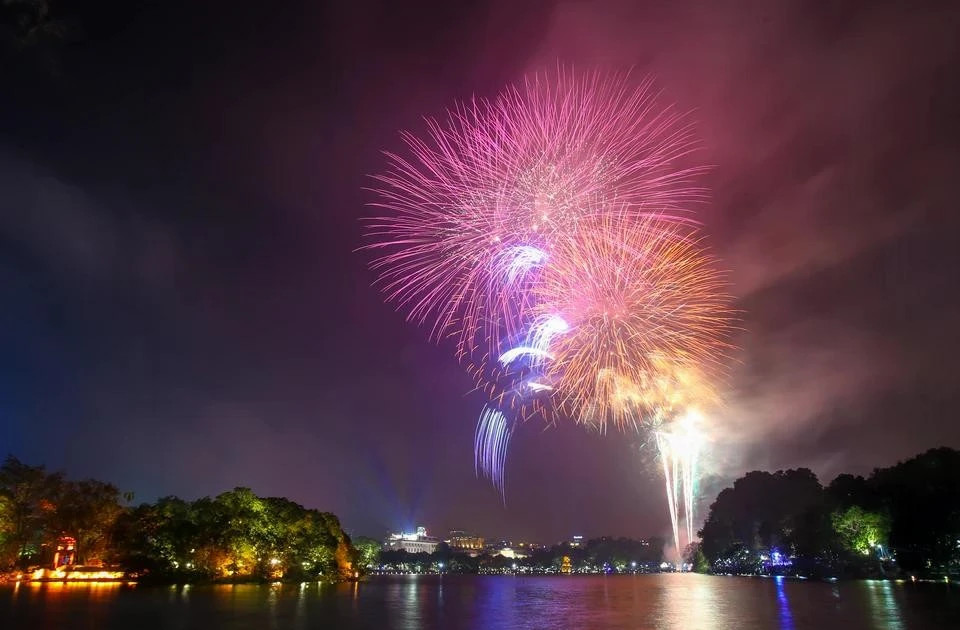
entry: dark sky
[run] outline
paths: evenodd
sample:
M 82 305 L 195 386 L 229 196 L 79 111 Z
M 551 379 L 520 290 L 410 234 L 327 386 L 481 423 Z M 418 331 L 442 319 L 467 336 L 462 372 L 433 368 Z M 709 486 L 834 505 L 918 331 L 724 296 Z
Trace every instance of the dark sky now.
M 381 300 L 357 248 L 369 174 L 382 169 L 381 148 L 399 148 L 398 129 L 422 130 L 421 117 L 474 94 L 492 96 L 506 83 L 559 63 L 651 73 L 668 100 L 695 112 L 714 201 L 701 212 L 712 247 L 725 260 L 744 319 L 724 417 L 714 419 L 709 470 L 727 480 L 749 469 L 811 466 L 825 482 L 842 470 L 862 473 L 937 445 L 960 447 L 958 414 L 960 166 L 960 6 L 955 2 L 624 2 L 414 2 L 248 3 L 238 2 L 50 3 L 62 32 L 18 48 L 6 39 L 0 62 L 0 451 L 78 475 L 109 479 L 147 501 L 168 493 L 194 498 L 240 485 L 338 513 L 351 532 L 375 535 L 414 524 L 552 541 L 576 533 L 644 536 L 667 532 L 666 507 L 650 457 L 621 436 L 597 437 L 569 425 L 546 431 L 531 422 L 516 435 L 509 461 L 506 509 L 490 485 L 473 477 L 472 437 L 482 400 L 446 346 L 436 347 Z

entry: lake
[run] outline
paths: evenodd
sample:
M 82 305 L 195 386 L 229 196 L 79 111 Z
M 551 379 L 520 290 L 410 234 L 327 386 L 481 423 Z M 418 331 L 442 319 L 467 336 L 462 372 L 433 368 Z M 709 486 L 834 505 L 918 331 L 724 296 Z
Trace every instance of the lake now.
M 325 628 L 349 629 L 620 628 L 746 629 L 765 628 L 829 630 L 960 628 L 960 586 L 948 584 L 872 581 L 830 583 L 768 578 L 720 577 L 691 574 L 654 574 L 630 576 L 564 576 L 540 577 L 480 576 L 396 576 L 375 578 L 366 583 L 336 585 L 298 584 L 155 587 L 105 584 L 26 584 L 0 586 L 0 629 L 197 629 L 251 630 Z

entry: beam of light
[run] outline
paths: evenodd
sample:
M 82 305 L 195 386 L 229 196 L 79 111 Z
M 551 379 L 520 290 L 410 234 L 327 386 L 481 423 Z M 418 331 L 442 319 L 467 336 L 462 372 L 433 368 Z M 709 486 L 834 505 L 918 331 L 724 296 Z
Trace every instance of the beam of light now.
M 548 359 L 552 359 L 552 355 L 548 352 L 540 348 L 534 347 L 520 346 L 509 350 L 501 354 L 498 361 L 504 366 L 508 365 L 517 359 L 523 356 L 530 356 L 537 360 Z
M 485 406 L 479 418 L 475 436 L 475 471 L 478 477 L 482 476 L 490 480 L 498 491 L 505 503 L 505 465 L 512 429 L 503 413 L 496 409 Z
M 678 554 L 682 554 L 684 548 L 694 540 L 695 514 L 694 512 L 698 478 L 698 461 L 703 445 L 703 437 L 699 427 L 701 416 L 698 411 L 691 409 L 686 414 L 656 431 L 656 441 L 663 468 L 667 500 L 675 546 Z M 681 522 L 683 527 L 681 538 Z M 682 539 L 684 547 L 680 547 Z

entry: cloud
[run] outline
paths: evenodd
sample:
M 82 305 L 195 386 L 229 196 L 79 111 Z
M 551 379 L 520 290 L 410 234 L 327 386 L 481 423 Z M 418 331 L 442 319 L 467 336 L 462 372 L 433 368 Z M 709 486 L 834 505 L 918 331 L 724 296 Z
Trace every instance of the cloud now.
M 122 200 L 106 203 L 95 198 L 81 188 L 61 179 L 49 171 L 0 147 L 0 187 L 4 192 L 3 206 L 0 212 L 0 241 L 6 242 L 7 256 L 15 255 L 19 262 L 51 274 L 68 287 L 78 283 L 84 289 L 99 285 L 109 287 L 116 281 L 129 279 L 152 289 L 171 284 L 181 264 L 182 253 L 175 233 L 146 212 L 133 208 Z

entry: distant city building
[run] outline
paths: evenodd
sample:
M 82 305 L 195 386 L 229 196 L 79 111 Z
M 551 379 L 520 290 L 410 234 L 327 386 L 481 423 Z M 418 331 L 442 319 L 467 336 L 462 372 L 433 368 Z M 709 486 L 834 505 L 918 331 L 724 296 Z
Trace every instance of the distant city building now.
M 512 559 L 516 559 L 525 558 L 529 555 L 525 551 L 511 547 L 505 547 L 496 552 L 494 555 L 499 555 L 505 558 Z
M 484 550 L 490 554 L 494 554 L 498 553 L 500 549 L 507 547 L 512 547 L 513 545 L 512 541 L 504 539 L 498 540 L 487 540 L 484 546 Z
M 570 547 L 582 547 L 584 543 L 584 537 L 581 535 L 574 535 L 569 542 Z
M 428 536 L 426 528 L 422 526 L 418 526 L 415 533 L 391 533 L 383 543 L 384 550 L 402 550 L 411 553 L 433 553 L 441 541 L 437 538 Z
M 446 542 L 452 551 L 465 552 L 471 555 L 476 555 L 484 549 L 484 538 L 479 536 L 473 535 L 461 530 L 454 530 L 450 532 L 449 538 Z

